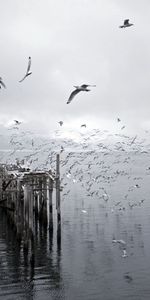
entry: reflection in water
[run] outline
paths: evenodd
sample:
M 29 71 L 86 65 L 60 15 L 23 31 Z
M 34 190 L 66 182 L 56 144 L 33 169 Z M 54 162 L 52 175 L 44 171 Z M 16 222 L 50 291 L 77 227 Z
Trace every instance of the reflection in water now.
M 21 242 L 16 240 L 15 234 L 10 225 L 8 225 L 6 217 L 3 213 L 3 211 L 0 211 L 0 282 L 0 296 L 4 299 L 34 299 L 35 296 L 37 299 L 41 297 L 47 299 L 50 294 L 52 299 L 59 299 L 59 294 L 61 295 L 61 299 L 64 299 L 63 294 L 63 288 L 61 273 L 61 250 L 60 239 L 58 244 L 54 245 L 53 237 L 53 233 L 46 230 L 42 225 L 38 224 L 39 229 L 36 232 L 34 243 L 34 257 L 33 261 L 29 261 L 29 255 L 28 250 L 23 248 Z
M 123 170 L 120 176 L 118 164 L 117 167 L 117 172 L 110 183 L 110 178 L 106 183 L 106 177 L 99 181 L 92 181 L 92 186 L 90 186 L 90 197 L 89 194 L 89 186 L 91 183 L 89 176 L 96 178 L 99 173 L 99 167 L 96 172 L 93 168 L 92 175 L 85 171 L 84 178 L 84 182 L 73 182 L 70 178 L 64 179 L 68 182 L 66 188 L 69 193 L 63 192 L 67 196 L 62 197 L 62 226 L 57 228 L 54 224 L 53 231 L 50 231 L 38 222 L 35 227 L 34 252 L 33 260 L 30 262 L 28 252 L 22 247 L 22 243 L 16 240 L 15 234 L 11 226 L 7 224 L 5 215 L 0 210 L 0 298 L 6 300 L 19 299 L 56 300 L 60 299 L 71 300 L 122 300 L 126 299 L 139 300 L 149 300 L 150 288 L 149 284 L 150 272 L 150 237 L 149 239 L 150 225 L 149 176 L 144 174 L 146 163 L 143 168 L 143 161 L 139 162 L 139 157 L 136 157 L 140 167 L 137 171 L 137 174 L 133 174 L 133 167 L 135 173 L 135 166 L 128 167 L 128 170 L 120 164 L 120 169 Z M 107 156 L 105 159 L 105 165 L 108 166 L 112 164 L 112 159 Z M 139 179 L 138 184 L 140 188 L 136 187 L 134 177 L 139 175 L 143 179 Z M 114 175 L 114 169 L 109 171 L 109 175 Z M 128 179 L 125 171 L 130 172 Z M 74 169 L 74 174 L 77 174 L 76 169 Z M 109 196 L 107 200 L 104 194 Z

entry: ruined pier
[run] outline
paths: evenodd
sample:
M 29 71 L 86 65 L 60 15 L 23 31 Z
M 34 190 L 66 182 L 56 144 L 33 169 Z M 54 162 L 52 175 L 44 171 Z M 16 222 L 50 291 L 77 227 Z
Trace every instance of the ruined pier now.
M 10 171 L 6 165 L 0 165 L 0 206 L 4 211 L 7 214 L 8 220 L 13 227 L 16 233 L 16 239 L 22 242 L 25 250 L 30 252 L 30 260 L 33 261 L 34 251 L 34 241 L 39 223 L 45 230 L 49 229 L 50 234 L 53 234 L 54 224 L 54 206 L 56 209 L 56 228 L 57 240 L 59 244 L 61 241 L 61 217 L 60 194 L 60 178 L 59 157 L 59 153 L 56 156 L 56 171 L 55 173 L 50 170 L 48 171 L 34 171 L 26 170 L 22 172 Z M 56 190 L 55 197 L 53 197 L 53 193 L 54 189 Z

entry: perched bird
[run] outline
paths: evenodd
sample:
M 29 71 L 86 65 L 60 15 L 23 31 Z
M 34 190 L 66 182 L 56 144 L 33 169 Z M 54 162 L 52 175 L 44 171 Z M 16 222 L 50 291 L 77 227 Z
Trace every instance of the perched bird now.
M 63 125 L 63 121 L 61 121 L 57 122 L 60 124 L 61 127 Z
M 31 57 L 29 57 L 27 70 L 25 76 L 18 82 L 21 82 L 28 76 L 32 74 L 32 72 L 30 72 L 31 64 Z
M 14 120 L 15 124 L 16 125 L 20 125 L 22 123 L 17 120 Z
M 2 82 L 2 77 L 0 77 L 0 89 L 2 85 L 4 88 L 6 88 L 6 87 L 3 81 Z
M 80 86 L 73 86 L 76 88 L 71 94 L 67 102 L 68 105 L 78 93 L 82 91 L 86 91 L 86 92 L 90 91 L 88 88 L 89 86 L 94 87 L 97 85 L 88 85 L 84 84 Z
M 86 124 L 82 124 L 81 127 L 85 127 L 86 129 Z
M 124 20 L 124 24 L 118 27 L 120 28 L 124 28 L 129 27 L 134 25 L 135 24 L 129 23 L 129 19 L 125 19 L 127 20 Z

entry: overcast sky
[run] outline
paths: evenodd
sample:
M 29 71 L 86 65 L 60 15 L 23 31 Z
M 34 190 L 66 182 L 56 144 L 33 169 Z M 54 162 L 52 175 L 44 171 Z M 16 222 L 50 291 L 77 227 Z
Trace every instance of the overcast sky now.
M 22 120 L 28 126 L 46 130 L 59 127 L 58 121 L 63 120 L 65 126 L 75 127 L 82 123 L 86 123 L 92 128 L 111 128 L 117 126 L 117 117 L 119 117 L 128 130 L 141 128 L 150 129 L 150 9 L 150 0 L 12 0 L 1 0 L 0 17 L 0 74 L 8 89 L 0 89 L 0 124 L 6 125 L 14 119 Z M 96 88 L 92 87 L 90 93 L 80 92 L 68 106 L 66 103 L 74 85 L 96 84 Z M 20 84 L 19 80 L 25 75 L 29 55 L 32 59 L 31 75 Z M 126 29 L 120 29 L 119 27 L 127 17 L 134 26 Z

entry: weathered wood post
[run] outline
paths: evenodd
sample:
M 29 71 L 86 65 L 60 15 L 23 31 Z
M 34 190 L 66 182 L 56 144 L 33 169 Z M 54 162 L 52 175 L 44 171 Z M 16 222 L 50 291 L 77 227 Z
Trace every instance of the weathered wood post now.
M 42 179 L 41 175 L 39 175 L 39 220 L 41 223 L 42 219 L 42 209 L 43 203 L 42 188 L 42 181 L 43 177 Z
M 60 198 L 60 157 L 58 153 L 56 156 L 56 201 L 57 217 L 57 242 L 59 246 L 61 242 L 61 215 Z
M 49 185 L 48 183 L 49 189 L 49 229 L 51 233 L 53 230 L 53 206 L 52 199 L 53 185 L 53 181 L 51 177 L 49 177 Z
M 16 202 L 15 211 L 16 209 L 15 214 L 15 220 L 17 231 L 17 236 L 18 240 L 21 240 L 22 238 L 23 220 L 23 213 L 22 200 L 23 202 L 22 195 L 23 197 L 22 192 L 23 192 L 22 189 L 22 181 L 20 180 L 18 180 L 17 185 L 17 193 Z
M 37 176 L 35 176 L 34 181 L 34 192 L 33 190 L 34 196 L 34 206 L 35 218 L 35 222 L 37 222 L 38 217 L 39 213 L 38 206 L 38 194 L 39 194 L 37 190 L 38 183 L 38 179 Z
M 24 251 L 27 252 L 28 252 L 28 236 L 29 220 L 29 203 L 28 186 L 29 188 L 28 184 L 25 183 L 24 188 Z
M 43 175 L 43 196 L 42 211 L 42 222 L 45 227 L 47 226 L 47 176 L 45 175 Z

